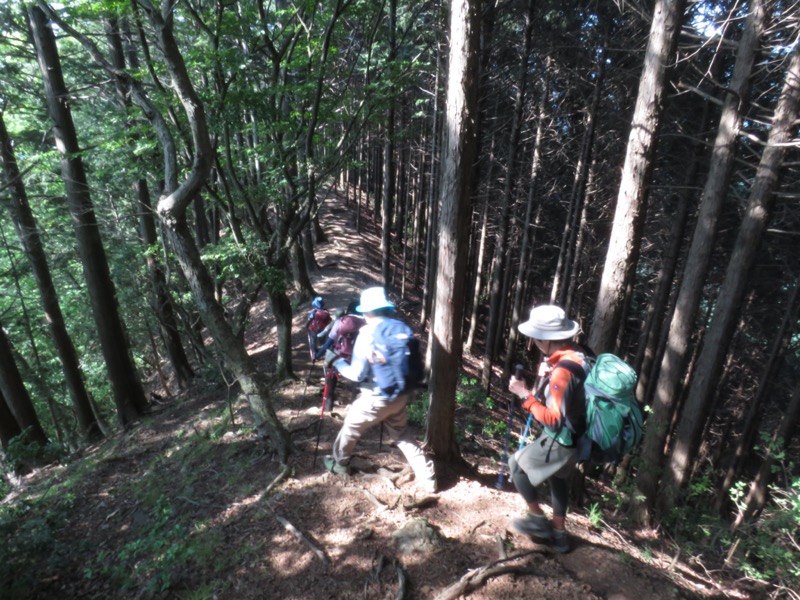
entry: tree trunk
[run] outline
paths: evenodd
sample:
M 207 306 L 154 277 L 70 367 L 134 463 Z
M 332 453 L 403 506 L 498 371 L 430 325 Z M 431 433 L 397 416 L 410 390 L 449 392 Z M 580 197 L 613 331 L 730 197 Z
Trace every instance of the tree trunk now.
M 518 151 L 528 69 L 528 55 L 530 50 L 533 21 L 534 2 L 529 0 L 525 17 L 525 29 L 523 35 L 523 47 L 521 51 L 514 108 L 507 155 L 505 180 L 500 210 L 501 214 L 495 245 L 495 253 L 491 269 L 491 284 L 489 318 L 487 328 L 485 352 L 482 373 L 482 385 L 488 390 L 490 385 L 493 361 L 495 357 L 495 349 L 504 324 L 504 308 L 507 296 L 507 288 L 503 283 L 503 275 L 507 270 L 510 274 L 511 256 L 507 253 L 509 232 L 508 223 L 511 208 L 515 177 L 515 168 Z
M 49 265 L 36 222 L 30 207 L 25 189 L 2 115 L 0 115 L 0 154 L 10 191 L 10 206 L 13 220 L 36 280 L 46 318 L 61 365 L 64 378 L 78 422 L 81 434 L 87 441 L 95 441 L 102 438 L 102 432 L 92 409 L 90 399 L 84 383 L 76 350 L 66 327 L 56 288 L 51 276 Z
M 69 97 L 62 75 L 60 61 L 53 33 L 44 13 L 38 7 L 30 6 L 28 11 L 36 52 L 43 78 L 48 109 L 61 159 L 61 169 L 79 252 L 95 322 L 111 384 L 120 424 L 126 426 L 143 414 L 147 408 L 143 389 L 130 353 L 126 334 L 119 312 L 115 290 L 94 212 L 74 125 L 68 103 Z
M 185 352 L 180 335 L 173 302 L 167 285 L 167 281 L 162 266 L 152 253 L 148 252 L 146 256 L 147 266 L 151 284 L 153 289 L 154 311 L 158 319 L 160 335 L 175 376 L 179 389 L 187 389 L 194 374 Z M 151 204 L 149 190 L 146 179 L 140 179 L 135 184 L 140 210 L 140 235 L 145 246 L 149 248 L 157 243 L 155 220 Z
M 454 429 L 455 395 L 462 354 L 462 330 L 469 221 L 473 171 L 476 157 L 475 121 L 478 85 L 477 73 L 480 24 L 480 0 L 454 0 L 451 9 L 450 31 L 451 39 L 446 114 L 450 125 L 444 142 L 440 191 L 442 208 L 439 221 L 436 300 L 433 323 L 432 371 L 430 380 L 431 400 L 425 443 L 439 459 L 448 462 L 456 461 L 459 455 Z
M 6 452 L 12 439 L 20 435 L 22 431 L 15 417 L 11 411 L 1 389 L 0 391 L 0 446 Z
M 665 472 L 662 494 L 665 509 L 674 505 L 674 496 L 686 481 L 686 475 L 698 445 L 698 433 L 702 431 L 706 421 L 709 402 L 713 399 L 724 357 L 727 353 L 735 321 L 744 296 L 750 271 L 758 252 L 758 248 L 771 211 L 783 158 L 794 134 L 800 106 L 800 46 L 796 46 L 793 51 L 782 91 L 775 110 L 767 143 L 758 166 L 750 193 L 748 204 L 727 268 L 710 323 L 678 428 L 669 467 Z
M 638 258 L 640 237 L 645 217 L 648 192 L 658 131 L 662 120 L 662 103 L 667 81 L 667 68 L 673 61 L 684 11 L 685 0 L 656 0 L 649 39 L 627 146 L 612 230 L 590 332 L 589 345 L 597 354 L 613 348 L 620 322 L 628 285 L 633 275 Z
M 389 106 L 387 110 L 383 158 L 383 168 L 382 219 L 382 231 L 380 248 L 382 253 L 381 269 L 383 285 L 386 289 L 390 289 L 391 243 L 391 237 L 395 197 L 395 172 L 394 165 L 395 143 L 394 139 L 395 123 L 394 99 L 390 98 Z M 388 67 L 393 62 L 396 50 L 395 29 L 397 4 L 396 0 L 389 0 L 387 25 L 388 29 Z M 391 96 L 394 88 L 390 85 L 388 94 Z
M 647 432 L 643 443 L 642 458 L 648 468 L 640 471 L 636 481 L 639 495 L 647 506 L 651 506 L 657 495 L 663 444 L 667 432 L 664 426 L 670 420 L 683 378 L 690 336 L 695 327 L 695 320 L 711 255 L 716 225 L 728 187 L 735 143 L 741 120 L 740 105 L 748 96 L 750 78 L 764 18 L 761 0 L 754 0 L 753 9 L 746 20 L 731 81 L 731 93 L 726 95 L 707 179 L 701 200 L 701 207 L 678 294 L 665 353 L 661 364 Z M 645 521 L 645 505 L 639 505 L 639 519 Z
M 11 344 L 0 322 L 0 392 L 18 425 L 22 432 L 26 432 L 26 442 L 33 442 L 41 446 L 45 446 L 48 440 L 39 420 L 14 358 Z M 13 425 L 9 425 L 9 429 L 13 429 Z

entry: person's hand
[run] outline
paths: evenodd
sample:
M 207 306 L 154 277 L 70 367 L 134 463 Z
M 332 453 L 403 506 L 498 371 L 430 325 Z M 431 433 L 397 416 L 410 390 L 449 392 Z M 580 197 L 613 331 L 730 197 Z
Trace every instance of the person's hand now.
M 518 379 L 512 375 L 509 381 L 508 390 L 515 396 L 524 400 L 529 396 L 530 392 L 527 388 L 527 384 L 523 378 Z
M 332 350 L 328 349 L 325 353 L 325 361 L 328 366 L 332 366 L 333 362 L 337 357 L 337 353 Z

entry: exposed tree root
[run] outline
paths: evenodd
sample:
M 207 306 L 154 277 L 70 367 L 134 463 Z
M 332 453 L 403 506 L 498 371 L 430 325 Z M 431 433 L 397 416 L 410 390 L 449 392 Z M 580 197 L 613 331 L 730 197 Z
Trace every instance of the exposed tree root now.
M 469 571 L 458 581 L 451 585 L 436 596 L 436 600 L 454 600 L 477 589 L 486 583 L 490 578 L 510 573 L 529 575 L 538 572 L 534 568 L 525 564 L 507 564 L 537 553 L 534 551 L 528 551 L 495 561 L 477 569 Z

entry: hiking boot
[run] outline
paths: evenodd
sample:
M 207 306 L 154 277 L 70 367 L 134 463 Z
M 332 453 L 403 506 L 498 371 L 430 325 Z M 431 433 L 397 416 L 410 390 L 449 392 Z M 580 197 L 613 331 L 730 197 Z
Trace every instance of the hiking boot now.
M 439 490 L 438 484 L 435 478 L 421 481 L 418 484 L 419 489 L 424 493 L 429 494 L 437 494 Z
M 323 465 L 327 471 L 336 474 L 349 474 L 350 470 L 349 466 L 339 463 L 331 456 L 326 456 L 323 460 Z
M 550 540 L 553 536 L 553 529 L 547 517 L 543 515 L 536 515 L 529 513 L 524 517 L 511 519 L 510 526 L 511 529 L 523 535 L 527 535 L 546 540 Z
M 552 532 L 552 537 L 550 544 L 553 550 L 563 554 L 567 553 L 571 550 L 571 546 L 567 534 L 565 530 L 553 529 Z

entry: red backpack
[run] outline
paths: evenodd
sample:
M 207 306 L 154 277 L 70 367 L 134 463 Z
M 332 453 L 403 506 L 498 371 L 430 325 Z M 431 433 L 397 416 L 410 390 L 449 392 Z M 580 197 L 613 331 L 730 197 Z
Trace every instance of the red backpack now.
M 315 309 L 313 315 L 309 321 L 307 329 L 313 333 L 320 333 L 331 321 L 331 315 L 327 310 L 321 309 Z
M 337 354 L 349 361 L 352 357 L 353 349 L 356 337 L 359 331 L 365 324 L 365 320 L 361 317 L 349 314 L 342 317 L 337 332 L 338 336 L 334 343 L 334 349 Z

